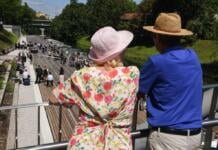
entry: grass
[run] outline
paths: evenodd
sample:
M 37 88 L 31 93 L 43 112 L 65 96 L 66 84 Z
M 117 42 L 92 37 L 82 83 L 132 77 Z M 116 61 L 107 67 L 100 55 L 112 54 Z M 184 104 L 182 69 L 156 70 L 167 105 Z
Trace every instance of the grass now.
M 218 83 L 218 41 L 206 40 L 197 40 L 193 45 L 187 46 L 193 48 L 196 52 L 199 58 L 202 65 L 203 72 L 204 76 L 204 84 Z M 139 67 L 140 68 L 143 64 L 148 58 L 148 57 L 152 55 L 157 54 L 157 52 L 154 47 L 136 46 L 135 46 L 127 48 L 125 54 L 125 63 L 131 65 L 135 65 Z M 82 49 L 82 50 L 87 52 L 90 46 L 90 44 L 88 36 L 84 36 L 86 37 L 83 37 L 77 41 L 77 48 Z
M 15 34 L 9 32 L 3 29 L 0 29 L 0 52 L 5 49 L 10 47 L 16 43 L 18 39 Z
M 218 61 L 218 41 L 204 40 L 198 40 L 197 43 L 196 41 L 192 47 L 196 50 L 196 53 L 198 54 L 198 58 L 199 57 L 202 64 L 206 64 L 211 63 L 217 61 Z
M 189 46 L 187 46 L 193 48 L 196 52 L 202 64 L 206 64 L 218 61 L 218 41 L 206 40 L 197 40 L 193 45 Z M 154 47 L 136 46 L 127 48 L 125 54 L 125 58 L 128 63 L 136 65 L 140 67 L 147 59 L 148 57 L 152 55 L 157 54 L 157 52 Z M 84 51 L 88 51 L 88 50 L 90 46 L 89 38 L 88 36 L 84 36 L 78 40 L 76 46 Z
M 77 41 L 76 46 L 78 48 L 82 50 L 87 52 L 90 47 L 90 41 L 89 43 L 90 39 L 89 41 L 89 36 L 85 36 L 81 38 Z

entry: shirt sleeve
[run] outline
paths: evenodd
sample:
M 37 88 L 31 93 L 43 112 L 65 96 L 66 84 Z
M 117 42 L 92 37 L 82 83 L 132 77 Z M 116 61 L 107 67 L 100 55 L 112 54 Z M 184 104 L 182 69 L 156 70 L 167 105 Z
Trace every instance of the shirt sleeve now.
M 148 93 L 151 87 L 156 79 L 158 75 L 158 72 L 156 67 L 150 58 L 143 66 L 140 71 L 139 89 L 139 93 L 144 94 L 144 95 Z

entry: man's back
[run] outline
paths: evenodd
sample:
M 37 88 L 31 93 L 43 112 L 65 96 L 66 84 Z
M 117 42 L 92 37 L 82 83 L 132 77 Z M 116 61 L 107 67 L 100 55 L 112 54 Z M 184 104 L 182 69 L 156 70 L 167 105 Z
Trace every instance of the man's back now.
M 155 71 L 154 78 L 155 76 L 155 81 L 152 86 L 148 93 L 149 97 L 147 103 L 148 115 L 149 113 L 148 120 L 149 124 L 153 126 L 165 126 L 177 129 L 201 128 L 201 117 L 202 95 L 202 72 L 200 64 L 194 51 L 189 49 L 185 49 L 180 47 L 176 47 L 171 49 L 166 50 L 164 53 L 152 56 L 150 59 L 152 66 Z

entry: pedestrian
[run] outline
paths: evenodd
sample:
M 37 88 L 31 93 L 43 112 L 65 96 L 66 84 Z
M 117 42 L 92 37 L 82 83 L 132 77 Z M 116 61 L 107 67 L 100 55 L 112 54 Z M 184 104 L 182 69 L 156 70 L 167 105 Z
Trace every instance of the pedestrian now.
M 30 85 L 30 76 L 28 72 L 27 73 L 27 69 L 25 69 L 23 73 L 23 85 Z
M 189 36 L 193 34 L 191 31 L 181 28 L 181 17 L 176 13 L 160 13 L 155 22 L 154 26 L 143 26 L 144 29 L 151 32 L 155 46 L 159 54 L 150 57 L 146 63 L 143 66 L 140 72 L 139 89 L 139 95 L 143 95 L 147 94 L 148 97 L 147 102 L 147 111 L 148 113 L 147 120 L 151 130 L 148 139 L 147 149 L 156 150 L 195 150 L 200 144 L 201 137 L 202 117 L 201 118 L 202 110 L 202 71 L 200 63 L 194 49 L 182 47 L 180 42 L 181 36 Z
M 45 69 L 43 69 L 43 73 L 42 77 L 43 79 L 41 80 L 46 81 L 48 74 L 48 70 L 46 66 L 42 67 Z
M 26 57 L 25 53 L 22 53 L 21 59 L 22 63 L 23 67 L 26 61 Z
M 60 63 L 63 64 L 64 64 L 64 56 L 62 51 L 60 54 Z
M 49 72 L 47 78 L 47 86 L 53 86 L 53 81 L 54 79 L 52 74 L 50 73 L 52 72 Z
M 91 39 L 91 43 L 92 47 L 90 48 L 89 57 L 95 64 L 95 66 L 83 68 L 74 72 L 70 78 L 63 84 L 59 84 L 58 88 L 54 89 L 54 94 L 61 104 L 67 104 L 71 105 L 74 104 L 85 113 L 81 115 L 78 123 L 75 127 L 75 130 L 69 142 L 68 149 L 102 149 L 114 150 L 121 149 L 125 149 L 132 150 L 132 141 L 130 132 L 131 128 L 133 111 L 136 100 L 136 96 L 138 87 L 139 71 L 136 66 L 123 66 L 122 56 L 124 51 L 133 38 L 133 34 L 128 31 L 117 31 L 111 27 L 103 27 L 94 34 Z M 50 97 L 50 101 L 57 104 L 57 101 L 52 101 L 52 97 Z M 92 140 L 94 136 L 95 140 Z
M 32 63 L 32 54 L 29 54 L 30 64 Z
M 40 65 L 39 64 L 35 71 L 36 73 L 36 81 L 35 82 L 36 84 L 41 82 L 42 76 L 42 69 Z
M 64 71 L 63 67 L 60 67 L 59 76 L 59 83 L 63 83 L 64 81 Z

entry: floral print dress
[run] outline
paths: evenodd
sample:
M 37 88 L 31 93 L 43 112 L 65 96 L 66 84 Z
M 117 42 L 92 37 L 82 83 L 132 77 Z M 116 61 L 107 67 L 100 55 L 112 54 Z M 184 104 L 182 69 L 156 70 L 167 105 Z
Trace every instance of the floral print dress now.
M 84 113 L 79 118 L 79 123 L 75 126 L 75 131 L 72 136 L 69 143 L 68 149 L 83 150 L 110 150 L 123 149 L 127 150 L 132 149 L 132 144 L 130 132 L 131 129 L 132 117 L 136 100 L 136 94 L 138 90 L 139 70 L 134 66 L 130 66 L 128 67 L 118 67 L 111 69 L 108 71 L 95 67 L 88 67 L 74 72 L 71 77 L 66 82 L 62 83 L 55 89 L 54 89 L 53 93 L 58 99 L 60 103 L 68 103 L 77 105 Z

